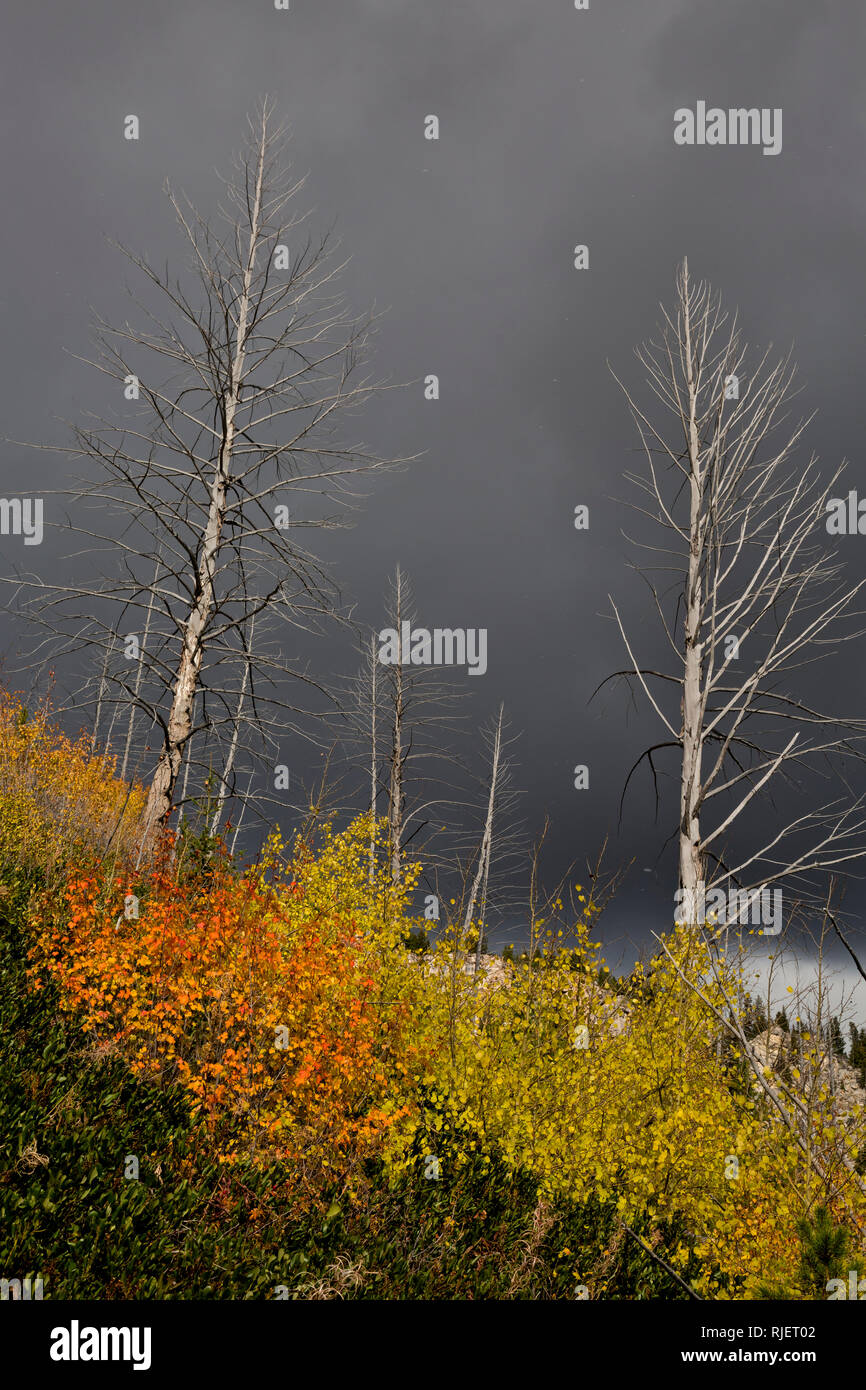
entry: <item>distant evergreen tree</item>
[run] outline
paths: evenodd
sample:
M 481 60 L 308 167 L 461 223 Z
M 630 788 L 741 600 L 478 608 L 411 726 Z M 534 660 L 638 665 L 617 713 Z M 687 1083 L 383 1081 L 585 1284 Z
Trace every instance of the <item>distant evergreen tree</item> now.
M 839 1019 L 834 1015 L 831 1020 L 829 1031 L 829 1036 L 830 1048 L 833 1055 L 845 1057 L 845 1043 Z
M 404 938 L 404 944 L 406 948 L 411 951 L 423 953 L 429 951 L 429 941 L 426 930 L 415 927 L 410 929 Z
M 857 1069 L 858 1073 L 859 1084 L 866 1089 L 866 1029 L 860 1029 L 852 1022 L 849 1026 L 851 1038 L 850 1049 L 848 1054 L 851 1065 Z
M 783 1082 L 787 1085 L 792 1085 L 794 1081 L 792 1069 L 795 1062 L 794 1048 L 798 1046 L 796 1033 L 792 1034 L 789 1030 L 783 1029 L 786 1035 L 781 1041 L 778 1054 L 775 1063 L 775 1069 Z
M 767 1030 L 768 1021 L 763 1002 L 760 996 L 753 998 L 747 994 L 742 1020 L 742 1025 L 747 1038 L 750 1039 Z
M 777 1013 L 774 1021 L 776 1026 L 782 1029 L 784 1032 L 789 1033 L 790 1029 L 789 1022 L 784 1008 Z

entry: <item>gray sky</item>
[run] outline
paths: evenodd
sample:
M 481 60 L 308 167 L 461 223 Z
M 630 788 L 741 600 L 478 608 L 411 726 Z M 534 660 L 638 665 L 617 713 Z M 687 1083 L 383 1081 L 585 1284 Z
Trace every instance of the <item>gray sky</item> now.
M 93 375 L 63 352 L 87 352 L 90 305 L 112 320 L 127 314 L 125 265 L 104 239 L 112 236 L 160 263 L 180 246 L 161 187 L 166 176 L 209 213 L 247 112 L 267 92 L 293 127 L 295 170 L 310 173 L 302 198 L 320 229 L 334 222 L 351 261 L 341 281 L 352 309 L 385 308 L 373 365 L 398 381 L 438 373 L 442 399 L 425 403 L 420 385 L 387 395 L 366 413 L 365 438 L 387 455 L 427 451 L 423 463 L 380 481 L 352 531 L 328 538 L 321 551 L 365 620 L 378 624 L 385 578 L 398 562 L 410 570 L 425 625 L 488 628 L 488 674 L 470 681 L 479 724 L 504 698 L 516 733 L 526 822 L 534 832 L 551 813 L 551 874 L 594 852 L 610 831 L 612 863 L 636 864 L 611 919 L 614 937 L 645 939 L 649 912 L 668 914 L 672 861 L 648 875 L 676 821 L 675 784 L 655 825 L 646 786 L 627 803 L 621 835 L 615 822 L 623 778 L 654 726 L 611 693 L 587 709 L 589 694 L 623 657 L 607 612 L 609 592 L 635 622 L 648 613 L 621 529 L 630 523 L 622 471 L 636 464 L 634 427 L 605 361 L 634 386 L 641 377 L 631 349 L 653 333 L 682 255 L 740 311 L 747 340 L 796 347 L 804 409 L 819 409 L 808 440 L 828 469 L 847 457 L 851 487 L 864 489 L 860 420 L 866 351 L 862 249 L 866 195 L 862 77 L 866 14 L 859 0 L 651 0 L 592 0 L 586 13 L 564 0 L 293 0 L 287 13 L 265 0 L 84 0 L 78 4 L 8 2 L 5 16 L 2 260 L 4 435 L 58 444 L 67 437 L 60 418 L 80 419 L 96 400 Z M 679 148 L 673 143 L 674 109 L 696 104 L 783 108 L 784 149 L 772 159 L 756 148 Z M 63 461 L 3 446 L 5 493 L 60 485 Z M 861 646 L 838 668 L 838 689 L 859 696 L 866 664 Z M 345 653 L 329 647 L 318 655 L 322 675 L 343 665 Z M 866 564 L 866 539 L 847 541 L 853 573 Z M 573 790 L 571 768 L 590 764 L 590 792 Z M 442 122 L 438 143 L 423 139 L 424 116 L 434 112 Z M 574 532 L 575 504 L 590 505 L 590 532 Z M 140 116 L 140 141 L 121 138 L 126 113 Z M 573 269 L 574 244 L 589 244 L 590 270 Z M 17 560 L 21 541 L 3 538 L 3 550 Z

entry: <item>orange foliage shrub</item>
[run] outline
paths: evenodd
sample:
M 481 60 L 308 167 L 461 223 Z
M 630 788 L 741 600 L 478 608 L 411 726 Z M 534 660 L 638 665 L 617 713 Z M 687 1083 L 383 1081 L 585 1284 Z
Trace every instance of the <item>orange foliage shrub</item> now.
M 260 868 L 238 875 L 225 862 L 180 882 L 165 859 L 140 879 L 71 874 L 59 902 L 45 898 L 35 906 L 32 960 L 37 983 L 43 969 L 58 983 L 65 1009 L 80 1010 L 85 1030 L 121 1045 L 136 1071 L 161 1082 L 181 1084 L 213 1132 L 221 1154 L 228 1162 L 241 1155 L 286 1159 L 298 1192 L 315 1193 L 326 1179 L 357 1173 L 360 1160 L 377 1150 L 387 1129 L 402 1112 L 392 1099 L 413 1050 L 408 1037 L 412 1000 L 387 983 L 376 942 L 333 911 L 310 916 L 300 909 L 301 885 L 278 874 L 267 884 Z M 138 920 L 124 915 L 131 894 L 140 902 Z

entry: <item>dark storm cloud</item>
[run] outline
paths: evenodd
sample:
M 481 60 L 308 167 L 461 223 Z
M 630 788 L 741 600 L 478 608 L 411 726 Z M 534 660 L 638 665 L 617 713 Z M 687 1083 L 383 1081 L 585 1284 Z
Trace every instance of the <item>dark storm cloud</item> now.
M 866 19 L 856 0 L 826 8 L 801 0 L 602 2 L 578 13 L 566 0 L 455 0 L 449 3 L 295 0 L 287 14 L 260 0 L 242 5 L 201 0 L 7 6 L 3 222 L 5 435 L 56 443 L 66 437 L 56 417 L 80 418 L 96 399 L 92 376 L 62 351 L 85 352 L 89 304 L 114 320 L 130 312 L 122 291 L 128 270 L 104 242 L 107 234 L 160 261 L 181 250 L 160 185 L 166 176 L 210 214 L 219 193 L 215 174 L 240 142 L 244 115 L 268 91 L 293 127 L 295 168 L 310 175 L 301 198 L 318 229 L 335 221 L 350 261 L 342 283 L 352 308 L 388 308 L 376 342 L 376 370 L 399 381 L 438 373 L 442 400 L 425 402 L 419 385 L 383 397 L 364 420 L 364 435 L 384 453 L 427 452 L 422 463 L 380 482 L 352 532 L 329 538 L 322 550 L 366 621 L 378 623 L 385 578 L 398 561 L 411 571 L 425 623 L 489 629 L 489 668 L 475 699 L 479 723 L 503 698 L 522 737 L 519 752 L 528 824 L 552 814 L 552 872 L 593 851 L 610 831 L 612 861 L 636 863 L 616 916 L 622 930 L 643 938 L 650 907 L 668 913 L 670 861 L 650 875 L 677 816 L 673 781 L 656 824 L 648 787 L 636 790 L 617 836 L 617 806 L 626 771 L 654 731 L 648 716 L 611 693 L 587 708 L 589 694 L 624 657 L 606 610 L 612 592 L 632 624 L 649 616 L 621 529 L 630 527 L 622 469 L 635 466 L 635 433 L 605 359 L 632 385 L 640 381 L 631 348 L 653 332 L 682 254 L 740 310 L 748 341 L 797 346 L 806 410 L 820 408 L 808 440 L 829 466 L 849 457 L 852 485 L 864 485 L 859 414 L 864 358 L 861 252 L 864 205 L 861 60 Z M 753 148 L 675 148 L 674 110 L 696 103 L 784 108 L 784 151 L 772 160 Z M 5 489 L 56 486 L 66 465 L 4 446 Z M 862 648 L 845 659 L 844 686 L 859 693 L 865 672 Z M 349 653 L 333 646 L 319 655 L 322 672 L 344 665 Z M 591 792 L 572 790 L 574 764 L 590 764 Z M 121 139 L 122 117 L 140 115 L 140 142 Z M 573 531 L 575 504 L 591 507 L 590 532 Z M 590 245 L 590 271 L 573 270 L 574 244 Z M 422 139 L 428 112 L 441 119 L 440 141 Z

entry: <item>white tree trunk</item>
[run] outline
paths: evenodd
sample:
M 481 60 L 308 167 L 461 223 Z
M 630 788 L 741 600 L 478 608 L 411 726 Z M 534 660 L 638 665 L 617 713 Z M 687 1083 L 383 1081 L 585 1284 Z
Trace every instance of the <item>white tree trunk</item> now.
M 150 591 L 146 618 L 134 688 L 134 697 L 130 710 L 124 753 L 120 776 L 122 780 L 126 780 L 129 755 L 131 748 L 134 721 L 140 689 L 144 664 L 142 655 L 148 640 L 160 563 L 158 559 L 155 567 L 153 585 Z
M 211 838 L 215 837 L 221 816 L 223 807 L 228 795 L 228 784 L 233 770 L 239 738 L 241 720 L 250 670 L 254 625 L 254 619 L 250 622 L 249 649 L 245 663 L 241 688 L 239 694 L 229 750 L 222 776 L 215 810 L 210 829 Z
M 264 169 L 265 143 L 263 130 L 250 215 L 250 234 L 243 280 L 238 302 L 235 350 L 224 399 L 222 437 L 211 486 L 208 516 L 196 569 L 195 595 L 185 627 L 183 648 L 174 684 L 172 704 L 167 726 L 165 743 L 150 787 L 144 815 L 143 843 L 147 845 L 157 830 L 165 827 L 171 814 L 174 791 L 186 743 L 191 733 L 193 709 L 204 654 L 207 628 L 213 610 L 215 565 L 225 519 L 235 433 L 235 418 L 244 372 L 247 326 L 250 309 L 250 290 L 262 224 L 262 186 Z
M 376 648 L 376 632 L 371 635 L 371 770 L 370 813 L 371 819 L 369 853 L 369 883 L 373 884 L 375 877 L 376 820 L 377 812 L 377 680 L 378 654 Z
M 398 567 L 396 579 L 395 627 L 398 634 L 400 660 L 395 666 L 394 711 L 389 798 L 389 834 L 392 884 L 398 885 L 401 880 L 401 846 L 403 830 L 403 805 L 404 801 L 403 778 L 403 740 L 404 698 L 402 635 L 403 607 L 402 596 L 402 575 Z
M 480 891 L 482 895 L 482 917 L 486 898 L 486 890 L 491 852 L 494 815 L 498 780 L 504 708 L 501 704 L 494 742 L 491 776 L 487 812 L 476 874 L 471 891 L 464 923 L 464 930 L 468 930 L 474 916 Z M 479 920 L 479 931 L 475 957 L 475 971 L 479 970 L 482 944 L 482 922 Z
M 99 684 L 93 731 L 91 742 L 91 751 L 95 751 L 97 744 L 103 695 L 107 684 L 106 680 L 109 657 L 113 650 L 114 638 L 111 643 L 106 649 L 101 678 Z
M 700 803 L 703 720 L 702 699 L 702 655 L 701 632 L 702 594 L 701 562 L 703 545 L 703 473 L 697 422 L 698 383 L 695 378 L 690 309 L 688 267 L 684 263 L 682 308 L 687 363 L 689 487 L 690 491 L 689 557 L 685 604 L 684 675 L 682 705 L 682 731 L 681 810 L 679 840 L 679 872 L 681 888 L 686 891 L 686 903 L 695 904 L 697 887 L 703 876 L 699 817 Z M 696 916 L 696 908 L 690 907 L 689 918 Z

